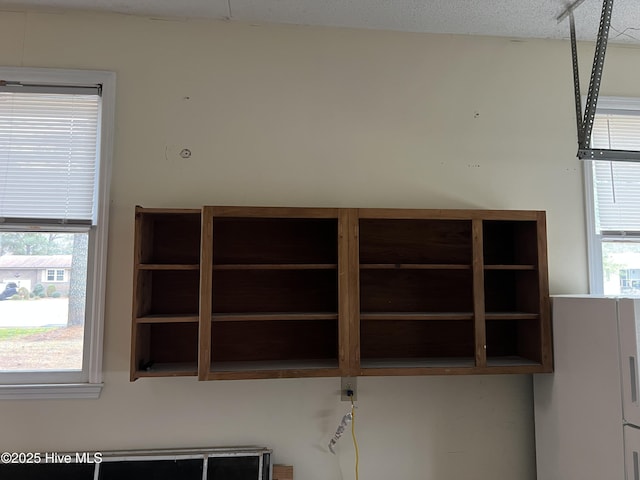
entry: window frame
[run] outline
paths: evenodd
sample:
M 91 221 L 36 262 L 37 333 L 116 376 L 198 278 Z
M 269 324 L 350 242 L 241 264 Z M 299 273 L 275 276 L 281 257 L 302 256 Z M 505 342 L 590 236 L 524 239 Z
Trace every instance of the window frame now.
M 583 160 L 583 172 L 584 184 L 587 237 L 587 246 L 589 281 L 589 293 L 604 295 L 604 275 L 602 251 L 603 243 L 610 241 L 633 241 L 640 244 L 640 237 L 622 234 L 601 234 L 596 231 L 596 219 L 593 169 L 594 165 L 592 160 Z M 629 111 L 640 115 L 640 98 L 632 97 L 623 97 L 605 96 L 598 99 L 596 114 Z
M 116 73 L 108 71 L 12 67 L 0 67 L 0 80 L 48 85 L 64 85 L 68 86 L 98 84 L 102 86 L 100 116 L 98 127 L 99 157 L 96 186 L 97 190 L 95 212 L 98 219 L 95 226 L 87 227 L 72 226 L 58 227 L 44 227 L 21 225 L 3 225 L 3 231 L 63 231 L 69 233 L 89 232 L 89 259 L 87 267 L 87 282 L 84 341 L 83 346 L 83 369 L 80 375 L 57 371 L 27 372 L 0 372 L 0 399 L 85 398 L 99 398 L 103 385 L 102 373 L 104 318 L 105 303 L 109 202 L 114 138 L 116 87 Z

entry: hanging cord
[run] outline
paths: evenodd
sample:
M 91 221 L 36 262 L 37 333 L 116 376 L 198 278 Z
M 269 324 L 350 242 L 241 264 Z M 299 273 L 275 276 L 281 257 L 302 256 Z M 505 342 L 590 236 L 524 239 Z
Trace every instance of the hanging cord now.
M 351 409 L 347 414 L 343 416 L 342 420 L 328 446 L 329 450 L 332 454 L 336 454 L 334 447 L 351 422 L 351 431 L 355 453 L 355 480 L 359 480 L 359 450 L 355 430 L 355 407 L 353 395 L 354 393 L 351 389 L 347 393 L 351 401 Z
M 355 407 L 354 403 L 353 396 L 351 396 L 351 429 L 355 452 L 355 480 L 359 480 L 359 450 L 355 432 Z

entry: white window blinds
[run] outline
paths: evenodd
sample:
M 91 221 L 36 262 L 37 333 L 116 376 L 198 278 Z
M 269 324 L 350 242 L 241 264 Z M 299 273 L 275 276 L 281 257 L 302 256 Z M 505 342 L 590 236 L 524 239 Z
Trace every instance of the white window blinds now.
M 640 163 L 634 162 L 623 162 L 593 161 L 593 167 L 596 227 L 598 233 L 621 233 L 640 234 Z M 640 112 L 631 110 L 599 110 L 596 115 L 592 136 L 592 147 L 597 148 L 623 150 L 640 150 Z
M 14 88 L 10 91 L 5 86 L 0 91 L 0 220 L 9 221 L 39 220 L 45 223 L 72 223 L 95 224 L 98 164 L 98 126 L 100 110 L 100 99 L 98 88 L 87 89 L 90 93 L 67 93 L 76 90 L 67 88 L 65 93 L 42 92 L 40 88 Z

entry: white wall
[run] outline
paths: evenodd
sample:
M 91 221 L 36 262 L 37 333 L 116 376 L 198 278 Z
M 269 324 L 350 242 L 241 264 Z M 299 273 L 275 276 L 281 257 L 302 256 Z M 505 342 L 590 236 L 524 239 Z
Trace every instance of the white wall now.
M 348 437 L 341 440 L 337 458 L 325 448 L 348 405 L 338 401 L 339 379 L 273 380 L 199 383 L 189 378 L 128 381 L 132 280 L 133 207 L 137 204 L 150 207 L 199 207 L 203 204 L 380 207 L 542 209 L 548 212 L 551 293 L 587 292 L 587 279 L 581 166 L 577 160 L 569 46 L 566 42 L 532 41 L 285 26 L 257 26 L 221 22 L 156 20 L 112 15 L 0 12 L 0 65 L 104 69 L 118 72 L 117 126 L 113 176 L 106 321 L 105 388 L 100 400 L 3 402 L 0 451 L 49 451 L 258 444 L 274 448 L 276 461 L 295 465 L 297 480 L 353 479 L 353 448 Z M 360 378 L 357 424 L 361 456 L 361 479 L 506 480 L 535 478 L 531 385 L 529 376 Z M 640 95 L 640 49 L 609 48 L 603 95 Z M 192 149 L 193 157 L 185 161 L 177 155 L 182 148 Z M 590 65 L 592 49 L 585 49 L 584 66 Z

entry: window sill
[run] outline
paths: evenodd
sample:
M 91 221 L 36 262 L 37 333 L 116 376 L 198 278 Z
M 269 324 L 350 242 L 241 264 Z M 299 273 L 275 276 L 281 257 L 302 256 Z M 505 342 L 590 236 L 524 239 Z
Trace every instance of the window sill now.
M 80 384 L 43 384 L 21 385 L 0 385 L 0 400 L 15 400 L 32 399 L 36 400 L 45 399 L 98 399 L 104 385 L 103 383 L 96 384 L 82 383 Z

